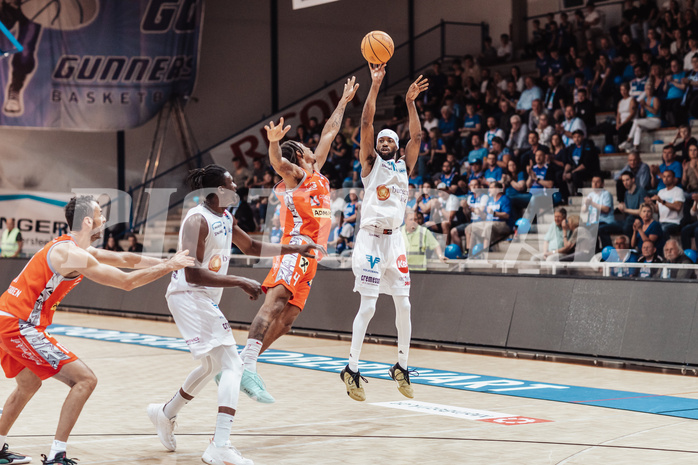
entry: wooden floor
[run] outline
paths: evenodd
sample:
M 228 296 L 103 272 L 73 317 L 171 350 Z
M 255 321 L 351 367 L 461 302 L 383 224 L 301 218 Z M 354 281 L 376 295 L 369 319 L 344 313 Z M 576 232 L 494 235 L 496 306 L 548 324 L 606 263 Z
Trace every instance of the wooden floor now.
M 337 374 L 261 363 L 258 367 L 277 403 L 269 405 L 255 403 L 242 394 L 231 439 L 234 445 L 257 465 L 414 463 L 419 464 L 679 464 L 698 463 L 698 421 L 651 414 L 418 385 L 415 400 L 453 407 L 485 410 L 548 420 L 544 423 L 507 425 L 387 408 L 374 403 L 404 400 L 391 381 L 372 379 L 366 385 L 368 400 L 362 404 L 349 399 Z M 213 383 L 179 413 L 177 433 L 178 448 L 176 453 L 167 452 L 161 445 L 145 412 L 148 403 L 168 401 L 195 363 L 187 352 L 59 336 L 59 340 L 82 358 L 99 377 L 99 385 L 88 402 L 68 444 L 68 456 L 80 458 L 80 465 L 101 463 L 158 464 L 197 464 L 212 435 L 216 409 L 216 389 Z M 414 366 L 581 386 L 698 398 L 698 378 L 554 363 L 412 349 L 409 363 Z M 12 449 L 35 457 L 33 463 L 40 463 L 40 455 L 49 449 L 67 387 L 48 379 L 15 425 L 8 440 Z M 175 324 L 61 312 L 56 315 L 56 323 L 179 337 Z M 346 358 L 348 342 L 289 336 L 277 341 L 276 349 Z M 395 346 L 365 344 L 361 359 L 394 363 Z M 0 403 L 14 387 L 13 380 L 0 379 Z M 246 340 L 246 333 L 235 332 L 238 343 Z

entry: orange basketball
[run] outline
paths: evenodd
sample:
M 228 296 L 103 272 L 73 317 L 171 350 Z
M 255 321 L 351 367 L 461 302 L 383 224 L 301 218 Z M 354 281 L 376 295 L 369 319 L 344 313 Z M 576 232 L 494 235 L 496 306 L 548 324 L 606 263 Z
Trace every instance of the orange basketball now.
M 364 58 L 371 64 L 380 64 L 387 63 L 392 56 L 394 51 L 394 44 L 392 38 L 386 33 L 382 31 L 372 31 L 367 34 L 364 37 L 361 44 L 361 51 Z

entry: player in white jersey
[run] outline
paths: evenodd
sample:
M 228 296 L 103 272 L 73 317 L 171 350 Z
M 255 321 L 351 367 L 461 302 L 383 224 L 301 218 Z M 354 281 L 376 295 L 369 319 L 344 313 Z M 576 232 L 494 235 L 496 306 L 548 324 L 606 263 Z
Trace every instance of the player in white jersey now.
M 411 399 L 414 395 L 410 381 L 407 363 L 411 332 L 409 292 L 410 280 L 405 247 L 399 228 L 403 221 L 408 195 L 408 178 L 416 163 L 421 142 L 421 126 L 414 101 L 420 93 L 428 89 L 428 81 L 421 76 L 409 87 L 405 98 L 408 110 L 410 139 L 406 147 L 404 157 L 398 158 L 399 138 L 393 130 L 385 129 L 379 132 L 375 149 L 373 123 L 378 92 L 385 74 L 385 64 L 371 67 L 372 84 L 363 109 L 361 124 L 360 160 L 362 168 L 361 174 L 365 190 L 359 231 L 356 238 L 352 261 L 352 266 L 355 277 L 354 291 L 361 293 L 361 304 L 354 321 L 349 362 L 340 375 L 346 386 L 347 393 L 353 400 L 362 401 L 366 399 L 358 364 L 361 349 L 368 325 L 375 311 L 377 299 L 380 293 L 392 295 L 396 308 L 396 324 L 398 336 L 398 362 L 389 371 L 390 376 L 396 381 L 400 392 Z
M 149 404 L 148 415 L 156 427 L 159 439 L 168 450 L 174 451 L 177 447 L 174 433 L 176 414 L 220 371 L 221 377 L 218 389 L 218 413 L 213 440 L 202 456 L 203 462 L 216 465 L 253 465 L 252 461 L 245 458 L 228 442 L 239 396 L 242 364 L 236 349 L 236 343 L 227 320 L 218 307 L 224 287 L 239 287 L 254 300 L 262 293 L 260 282 L 247 278 L 227 275 L 232 242 L 247 255 L 268 256 L 296 253 L 313 258 L 312 250 L 325 251 L 316 245 L 287 245 L 263 243 L 252 239 L 236 225 L 227 208 L 238 200 L 232 175 L 219 165 L 208 165 L 207 167 L 191 171 L 188 180 L 194 190 L 203 190 L 204 202 L 188 211 L 183 221 L 179 236 L 179 249 L 195 250 L 196 265 L 187 271 L 173 273 L 166 295 L 169 309 L 194 358 L 201 361 L 201 365 L 192 371 L 170 401 L 164 404 Z

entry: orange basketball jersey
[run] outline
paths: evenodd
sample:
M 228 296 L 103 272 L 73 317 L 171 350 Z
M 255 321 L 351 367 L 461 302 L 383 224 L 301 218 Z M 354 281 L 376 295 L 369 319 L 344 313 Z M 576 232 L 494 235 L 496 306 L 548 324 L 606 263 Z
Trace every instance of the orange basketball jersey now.
M 304 179 L 296 188 L 287 190 L 284 181 L 278 183 L 274 190 L 282 206 L 280 217 L 280 221 L 284 231 L 284 238 L 295 236 L 306 236 L 319 245 L 326 246 L 331 228 L 330 189 L 328 179 L 316 170 L 311 174 L 305 173 Z
M 7 291 L 0 296 L 0 313 L 4 312 L 25 321 L 38 328 L 43 329 L 50 325 L 56 308 L 60 302 L 82 279 L 82 274 L 75 278 L 66 278 L 53 271 L 48 258 L 50 250 L 59 243 L 67 241 L 74 241 L 70 235 L 63 235 L 54 239 L 33 256 L 22 271 L 12 282 Z

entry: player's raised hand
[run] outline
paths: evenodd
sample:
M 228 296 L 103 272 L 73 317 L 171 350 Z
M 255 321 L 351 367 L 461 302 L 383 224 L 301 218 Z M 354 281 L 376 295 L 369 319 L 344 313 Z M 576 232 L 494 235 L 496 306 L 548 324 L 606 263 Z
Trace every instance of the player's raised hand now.
M 359 87 L 359 84 L 355 82 L 356 80 L 355 76 L 351 76 L 344 85 L 344 89 L 342 99 L 344 102 L 348 102 L 352 100 L 355 94 Z
M 246 278 L 240 278 L 241 282 L 239 287 L 246 293 L 249 295 L 250 300 L 257 300 L 262 293 L 261 284 L 255 280 L 250 279 Z
M 416 100 L 417 96 L 422 92 L 426 91 L 428 88 L 428 79 L 423 77 L 421 74 L 409 87 L 405 97 L 407 102 L 411 102 Z
M 195 262 L 194 257 L 188 255 L 190 250 L 178 251 L 173 257 L 168 260 L 169 264 L 173 267 L 173 271 L 181 269 L 187 267 L 194 266 Z
M 273 121 L 270 121 L 269 125 L 265 125 L 264 127 L 267 132 L 267 137 L 270 142 L 277 142 L 283 139 L 288 132 L 291 128 L 290 124 L 284 127 L 284 119 L 282 116 L 277 126 Z
M 386 65 L 385 63 L 377 65 L 378 64 L 373 64 L 369 63 L 369 67 L 373 83 L 380 85 L 386 73 Z
M 303 244 L 299 246 L 299 253 L 303 256 L 307 258 L 314 258 L 319 259 L 323 256 L 329 255 L 324 247 L 316 244 Z

